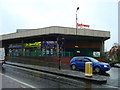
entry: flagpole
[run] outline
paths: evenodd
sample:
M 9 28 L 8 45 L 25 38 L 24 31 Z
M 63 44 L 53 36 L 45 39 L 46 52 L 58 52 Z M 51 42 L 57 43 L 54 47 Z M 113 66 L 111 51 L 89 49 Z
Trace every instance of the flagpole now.
M 77 12 L 79 9 L 79 7 L 77 7 L 76 14 L 76 34 L 75 32 L 76 36 L 76 43 L 75 47 L 78 48 L 77 43 L 77 27 L 78 29 L 77 24 L 77 18 L 78 20 L 77 16 Z

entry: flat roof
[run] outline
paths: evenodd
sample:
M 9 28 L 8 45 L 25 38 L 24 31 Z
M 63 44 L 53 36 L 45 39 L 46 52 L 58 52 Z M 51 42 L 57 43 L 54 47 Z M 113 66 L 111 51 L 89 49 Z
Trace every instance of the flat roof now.
M 53 26 L 49 27 L 34 29 L 17 29 L 17 32 L 8 34 L 0 35 L 0 38 L 2 35 L 2 39 L 1 37 L 0 40 L 6 40 L 13 39 L 22 38 L 35 36 L 46 35 L 53 34 L 57 34 L 72 35 L 76 35 L 76 28 L 66 27 L 56 26 Z M 77 35 L 79 36 L 83 36 L 98 37 L 102 37 L 106 39 L 109 39 L 110 37 L 110 31 L 95 30 L 89 29 L 77 29 Z

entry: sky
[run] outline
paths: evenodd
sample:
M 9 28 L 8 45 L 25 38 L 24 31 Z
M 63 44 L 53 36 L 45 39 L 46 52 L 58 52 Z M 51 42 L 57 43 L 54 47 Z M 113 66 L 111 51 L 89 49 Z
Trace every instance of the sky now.
M 90 25 L 90 29 L 99 30 L 110 31 L 111 37 L 109 40 L 105 41 L 105 51 L 107 51 L 112 47 L 114 43 L 118 43 L 118 1 L 120 0 L 0 0 L 0 35 L 17 32 L 16 31 L 16 29 L 34 29 L 47 27 L 52 26 L 57 26 L 72 27 L 76 27 L 76 10 L 78 6 L 79 8 L 79 9 L 77 13 L 78 17 L 78 23 L 87 24 L 85 25 Z

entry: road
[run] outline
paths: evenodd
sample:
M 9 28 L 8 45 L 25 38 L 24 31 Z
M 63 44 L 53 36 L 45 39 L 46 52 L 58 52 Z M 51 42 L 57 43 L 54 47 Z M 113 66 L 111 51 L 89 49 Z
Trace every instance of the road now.
M 51 79 L 46 77 L 47 78 L 42 78 L 42 75 L 41 74 L 37 74 L 33 75 L 33 73 L 30 73 L 23 69 L 18 67 L 7 65 L 3 65 L 3 67 L 0 74 L 0 77 L 2 77 L 2 88 L 38 88 L 36 89 L 41 88 L 39 89 L 48 88 L 60 88 L 58 89 L 63 88 L 102 88 L 100 87 L 105 88 L 116 88 L 120 87 L 119 84 L 118 80 L 119 76 L 118 71 L 120 69 L 116 68 L 113 68 L 105 74 L 102 75 L 107 75 L 108 79 L 108 82 L 105 84 L 100 85 L 88 82 L 80 81 L 80 80 L 75 82 L 79 82 L 79 84 L 71 83 L 76 80 L 70 79 L 68 79 L 72 81 L 70 82 L 64 82 L 56 79 L 56 80 Z M 55 76 L 58 77 L 60 76 Z
M 120 88 L 120 75 L 119 77 L 120 73 L 120 68 L 112 67 L 110 71 L 107 71 L 108 76 L 109 74 L 108 78 L 109 76 L 107 83 L 109 85 L 114 86 Z
M 75 88 L 76 86 L 76 85 L 72 85 L 57 81 L 47 79 L 41 78 L 40 79 L 40 75 L 32 75 L 32 72 L 31 74 L 21 69 L 14 66 L 6 65 L 4 65 L 2 70 L 2 74 L 1 73 L 0 75 L 2 75 L 2 84 L 2 88 Z M 81 86 L 77 86 L 77 87 L 81 88 L 83 86 L 79 87 Z

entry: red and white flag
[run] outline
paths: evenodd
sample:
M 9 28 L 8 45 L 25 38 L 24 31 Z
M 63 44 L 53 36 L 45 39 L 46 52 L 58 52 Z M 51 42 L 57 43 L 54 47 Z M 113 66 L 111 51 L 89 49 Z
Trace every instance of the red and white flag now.
M 77 26 L 84 27 L 88 27 L 89 29 L 90 25 L 86 25 L 77 23 Z

